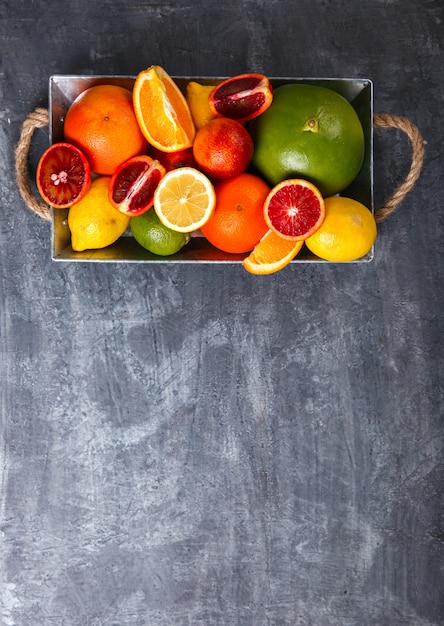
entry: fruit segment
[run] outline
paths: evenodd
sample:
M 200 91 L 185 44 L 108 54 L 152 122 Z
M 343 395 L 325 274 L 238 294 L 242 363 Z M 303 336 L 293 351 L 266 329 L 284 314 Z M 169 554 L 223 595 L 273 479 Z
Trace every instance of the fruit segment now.
M 121 212 L 133 216 L 139 215 L 145 212 L 152 207 L 154 199 L 154 192 L 166 171 L 164 167 L 157 161 L 147 156 L 142 155 L 131 159 L 122 164 L 115 172 L 110 182 L 109 193 L 109 198 L 114 207 Z
M 287 265 L 294 259 L 301 249 L 303 245 L 303 241 L 291 241 L 282 237 L 270 229 L 263 237 L 248 257 L 243 260 L 243 266 L 249 273 L 256 274 L 271 274 L 283 268 Z
M 211 111 L 218 117 L 225 117 L 234 119 L 240 122 L 246 122 L 262 114 L 270 105 L 273 99 L 272 88 L 269 79 L 265 76 L 261 74 L 243 74 L 229 78 L 214 88 L 209 96 L 209 103 Z
M 155 147 L 166 152 L 173 152 L 191 147 L 195 136 L 195 127 L 188 104 L 184 96 L 174 81 L 164 69 L 159 66 L 152 66 L 138 74 L 134 85 L 133 94 L 134 109 L 141 129 L 148 142 Z

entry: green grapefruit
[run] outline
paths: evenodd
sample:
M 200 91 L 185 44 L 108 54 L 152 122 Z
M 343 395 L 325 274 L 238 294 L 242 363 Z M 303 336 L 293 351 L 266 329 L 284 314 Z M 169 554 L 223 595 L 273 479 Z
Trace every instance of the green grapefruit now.
M 306 84 L 291 83 L 275 88 L 272 104 L 264 113 L 250 122 L 249 129 L 253 137 L 255 146 L 252 164 L 273 186 L 289 178 L 304 178 L 313 183 L 321 192 L 324 197 L 333 195 L 345 189 L 354 179 L 362 167 L 364 156 L 364 135 L 362 125 L 354 108 L 343 96 L 328 88 Z

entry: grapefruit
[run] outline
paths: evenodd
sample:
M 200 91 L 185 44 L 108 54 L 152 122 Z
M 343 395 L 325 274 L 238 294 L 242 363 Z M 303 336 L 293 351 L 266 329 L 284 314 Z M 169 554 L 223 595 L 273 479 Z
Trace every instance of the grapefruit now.
M 329 88 L 306 84 L 291 83 L 275 88 L 272 104 L 264 113 L 249 123 L 249 130 L 253 137 L 255 146 L 252 164 L 273 186 L 287 178 L 305 178 L 318 187 L 324 197 L 333 195 L 345 189 L 354 179 L 362 167 L 364 156 L 364 132 L 358 116 L 352 105 L 341 95 Z

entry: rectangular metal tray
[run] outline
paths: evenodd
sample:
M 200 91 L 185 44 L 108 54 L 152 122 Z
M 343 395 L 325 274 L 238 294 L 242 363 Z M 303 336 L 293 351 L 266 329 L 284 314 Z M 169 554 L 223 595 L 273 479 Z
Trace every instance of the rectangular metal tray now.
M 169 257 L 159 257 L 145 250 L 134 240 L 129 229 L 116 243 L 104 249 L 73 252 L 70 242 L 70 234 L 67 222 L 68 210 L 52 210 L 52 257 L 54 261 L 162 263 L 240 263 L 246 254 L 227 254 L 216 249 L 202 236 L 193 236 L 190 242 L 178 253 Z M 363 126 L 365 138 L 365 154 L 363 166 L 358 176 L 342 195 L 356 199 L 374 211 L 373 195 L 373 85 L 370 79 L 324 78 L 270 78 L 273 88 L 288 83 L 304 83 L 327 87 L 339 93 L 349 101 L 357 112 Z M 63 141 L 63 119 L 70 105 L 77 95 L 89 87 L 99 84 L 115 84 L 132 89 L 136 77 L 124 76 L 95 76 L 55 75 L 49 79 L 49 108 L 50 122 L 49 127 L 50 143 Z M 173 77 L 184 94 L 187 84 L 191 79 L 204 84 L 216 84 L 226 77 Z M 312 254 L 305 246 L 292 263 L 311 262 L 326 263 Z M 373 247 L 366 256 L 353 263 L 371 262 L 374 252 Z

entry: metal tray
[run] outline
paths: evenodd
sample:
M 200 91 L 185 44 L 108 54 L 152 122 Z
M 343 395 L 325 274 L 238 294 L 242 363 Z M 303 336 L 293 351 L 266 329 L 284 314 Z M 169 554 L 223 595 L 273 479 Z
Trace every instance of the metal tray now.
M 56 261 L 161 263 L 240 263 L 247 254 L 230 254 L 217 250 L 202 236 L 196 233 L 185 247 L 176 254 L 168 257 L 157 256 L 145 250 L 134 240 L 129 229 L 117 242 L 104 249 L 73 252 L 70 242 L 70 234 L 67 222 L 68 210 L 52 210 L 52 259 Z M 349 101 L 357 112 L 363 126 L 365 138 L 365 154 L 363 166 L 358 176 L 342 195 L 356 199 L 374 211 L 373 195 L 373 85 L 370 79 L 322 78 L 282 78 L 269 78 L 274 87 L 289 83 L 305 83 L 327 87 L 339 93 Z M 53 75 L 49 81 L 49 131 L 51 143 L 63 141 L 63 119 L 70 105 L 77 95 L 91 86 L 104 83 L 120 85 L 131 90 L 136 77 L 124 76 L 95 76 Z M 191 79 L 204 84 L 216 84 L 227 77 L 173 77 L 184 94 L 187 84 Z M 316 262 L 326 263 L 314 255 L 304 246 L 292 263 Z M 353 263 L 359 263 L 372 261 L 374 248 L 365 256 Z

